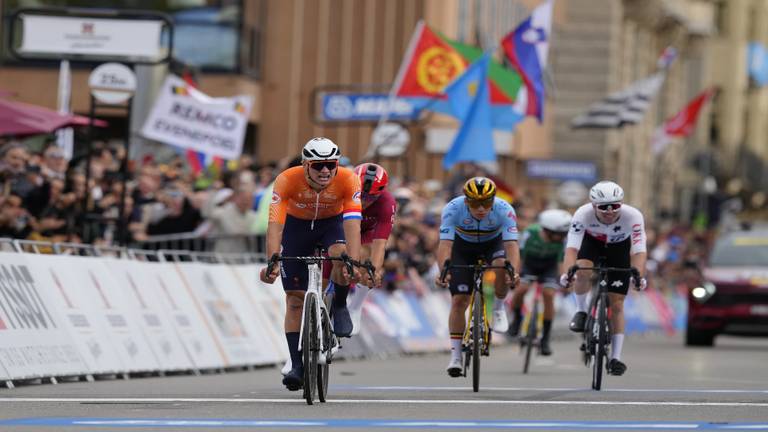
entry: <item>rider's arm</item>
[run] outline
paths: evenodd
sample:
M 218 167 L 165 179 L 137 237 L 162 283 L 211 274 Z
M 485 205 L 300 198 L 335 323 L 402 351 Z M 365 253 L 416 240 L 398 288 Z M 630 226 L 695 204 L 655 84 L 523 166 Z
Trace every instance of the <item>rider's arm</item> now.
M 378 274 L 381 270 L 383 265 L 387 240 L 388 239 L 373 239 L 371 246 L 371 255 L 370 259 L 375 268 Z
M 361 218 L 345 218 L 343 222 L 343 227 L 346 243 L 346 251 L 349 257 L 355 260 L 359 260 L 361 239 L 360 228 Z
M 567 271 L 571 267 L 576 264 L 578 252 L 579 249 L 567 247 L 565 250 L 563 262 L 562 264 L 563 272 Z
M 361 222 L 362 216 L 361 193 L 360 182 L 358 176 L 347 170 L 348 174 L 344 180 L 343 212 L 343 228 L 345 236 L 347 253 L 352 260 L 359 260 L 360 256 L 361 242 Z
M 576 264 L 578 252 L 581 247 L 585 233 L 586 224 L 585 221 L 588 212 L 593 211 L 590 204 L 581 207 L 575 212 L 572 221 L 567 237 L 563 263 L 563 267 L 566 271 L 571 267 Z
M 519 246 L 517 241 L 511 240 L 509 241 L 504 241 L 504 247 L 507 259 L 511 263 L 515 270 L 515 272 L 520 272 L 520 251 Z
M 632 267 L 638 270 L 640 277 L 645 277 L 645 268 L 647 257 L 647 252 L 640 252 L 638 253 L 632 254 L 630 258 Z
M 283 230 L 287 213 L 287 204 L 289 197 L 289 186 L 285 174 L 279 174 L 274 182 L 269 212 L 267 232 L 267 256 L 270 257 L 274 254 L 280 252 Z
M 647 257 L 646 235 L 644 225 L 644 219 L 641 212 L 633 208 L 633 211 L 629 214 L 632 223 L 631 228 L 631 246 L 630 250 L 631 258 L 631 266 L 638 270 L 641 277 L 645 277 L 645 268 Z
M 450 258 L 453 245 L 453 240 L 448 240 L 440 239 L 437 249 L 436 254 L 437 263 L 441 272 L 442 272 L 445 261 Z

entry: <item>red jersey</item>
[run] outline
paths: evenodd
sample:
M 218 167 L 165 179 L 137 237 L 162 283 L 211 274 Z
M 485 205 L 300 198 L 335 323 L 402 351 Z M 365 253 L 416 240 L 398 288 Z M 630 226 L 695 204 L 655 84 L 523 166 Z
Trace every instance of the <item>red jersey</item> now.
M 362 211 L 361 232 L 361 243 L 366 244 L 371 242 L 376 239 L 388 239 L 393 227 L 396 210 L 396 201 L 389 191 L 384 190 L 376 201 Z

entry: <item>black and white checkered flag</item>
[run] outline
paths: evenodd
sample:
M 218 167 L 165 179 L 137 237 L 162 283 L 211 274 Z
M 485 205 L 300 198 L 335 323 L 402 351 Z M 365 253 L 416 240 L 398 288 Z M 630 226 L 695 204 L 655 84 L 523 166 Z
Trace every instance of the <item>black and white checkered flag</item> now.
M 625 89 L 611 94 L 601 101 L 592 105 L 587 112 L 576 117 L 571 122 L 572 128 L 620 128 L 627 124 L 635 124 L 641 121 L 644 115 L 665 80 L 665 70 L 661 70 L 646 78 L 635 82 Z

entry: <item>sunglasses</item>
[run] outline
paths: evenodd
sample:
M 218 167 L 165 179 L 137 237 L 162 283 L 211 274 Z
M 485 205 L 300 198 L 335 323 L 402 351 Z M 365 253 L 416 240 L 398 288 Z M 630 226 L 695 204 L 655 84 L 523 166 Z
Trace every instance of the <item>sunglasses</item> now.
M 325 162 L 316 162 L 310 163 L 310 167 L 314 170 L 319 172 L 326 168 L 330 171 L 332 171 L 337 168 L 339 162 L 335 161 L 327 161 Z
M 374 195 L 366 193 L 362 193 L 362 195 L 361 197 L 363 201 L 367 201 L 369 202 L 377 200 L 380 196 L 381 195 Z
M 611 211 L 616 211 L 620 209 L 622 205 L 621 203 L 613 203 L 609 204 L 601 204 L 596 206 L 597 209 L 604 212 Z
M 482 207 L 484 208 L 488 208 L 492 207 L 494 200 L 492 197 L 491 199 L 481 200 L 467 200 L 469 207 L 474 208 L 478 208 Z

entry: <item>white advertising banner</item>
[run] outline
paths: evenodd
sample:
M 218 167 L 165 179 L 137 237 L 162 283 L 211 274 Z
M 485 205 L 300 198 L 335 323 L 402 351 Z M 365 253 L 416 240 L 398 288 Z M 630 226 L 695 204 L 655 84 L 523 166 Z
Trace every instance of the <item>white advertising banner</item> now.
M 199 305 L 203 311 L 227 354 L 228 365 L 247 365 L 256 363 L 260 361 L 258 338 L 252 325 L 246 325 L 248 315 L 243 314 L 242 305 L 236 306 L 236 302 L 243 302 L 239 295 L 235 296 L 237 285 L 230 273 L 222 266 L 215 264 L 191 263 L 177 263 L 177 269 L 183 274 L 183 278 L 189 285 Z
M 165 303 L 156 284 L 151 282 L 144 269 L 145 263 L 129 260 L 124 260 L 113 258 L 103 258 L 105 264 L 119 284 L 126 305 L 134 312 L 134 316 L 146 341 L 151 347 L 155 357 L 162 370 L 168 371 L 193 369 L 194 366 L 173 326 L 170 314 L 170 307 L 164 308 Z
M 79 354 L 75 343 L 68 333 L 63 318 L 51 300 L 53 286 L 46 284 L 37 272 L 33 271 L 24 256 L 20 254 L 0 252 L 0 363 L 4 368 L 0 373 L 5 374 L 5 378 L 19 379 L 37 377 L 79 375 L 88 373 L 87 366 Z
M 250 96 L 238 96 L 223 98 L 212 98 L 193 88 L 177 76 L 169 75 L 161 88 L 142 129 L 142 134 L 147 138 L 175 146 L 196 151 L 226 159 L 235 159 L 240 156 L 253 100 Z
M 86 364 L 90 373 L 99 374 L 120 373 L 127 370 L 127 366 L 122 361 L 109 335 L 108 329 L 109 325 L 104 314 L 99 313 L 98 300 L 90 288 L 84 285 L 81 278 L 77 275 L 78 269 L 72 267 L 71 260 L 64 256 L 44 255 L 28 255 L 32 273 L 38 276 L 45 284 L 53 289 L 50 299 L 54 308 L 64 317 L 64 322 L 82 357 Z
M 285 307 L 285 295 L 279 280 L 273 285 L 264 284 L 258 279 L 260 268 L 264 266 L 250 265 L 234 265 L 230 267 L 239 285 L 254 311 L 249 319 L 258 323 L 271 345 L 269 351 L 274 357 L 271 362 L 283 362 L 288 358 L 289 354 L 285 337 L 284 325 Z
M 155 358 L 149 345 L 144 338 L 138 325 L 139 317 L 137 312 L 132 309 L 126 300 L 120 285 L 112 275 L 102 259 L 89 257 L 69 256 L 62 256 L 61 258 L 68 262 L 75 276 L 79 281 L 79 288 L 92 298 L 97 314 L 103 315 L 107 324 L 106 330 L 118 354 L 123 361 L 126 371 L 130 372 L 159 370 L 160 366 Z
M 159 60 L 161 56 L 161 35 L 163 22 L 156 20 L 139 20 L 49 16 L 23 14 L 23 37 L 20 51 L 24 53 L 37 54 L 48 54 L 52 53 L 101 57 L 122 57 L 147 60 Z
M 173 263 L 164 263 L 144 262 L 142 266 L 147 275 L 147 282 L 155 284 L 156 288 L 165 302 L 168 316 L 172 319 L 177 332 L 194 364 L 198 369 L 219 368 L 227 365 L 227 358 L 221 343 L 216 337 L 211 325 L 207 322 L 202 310 Z

